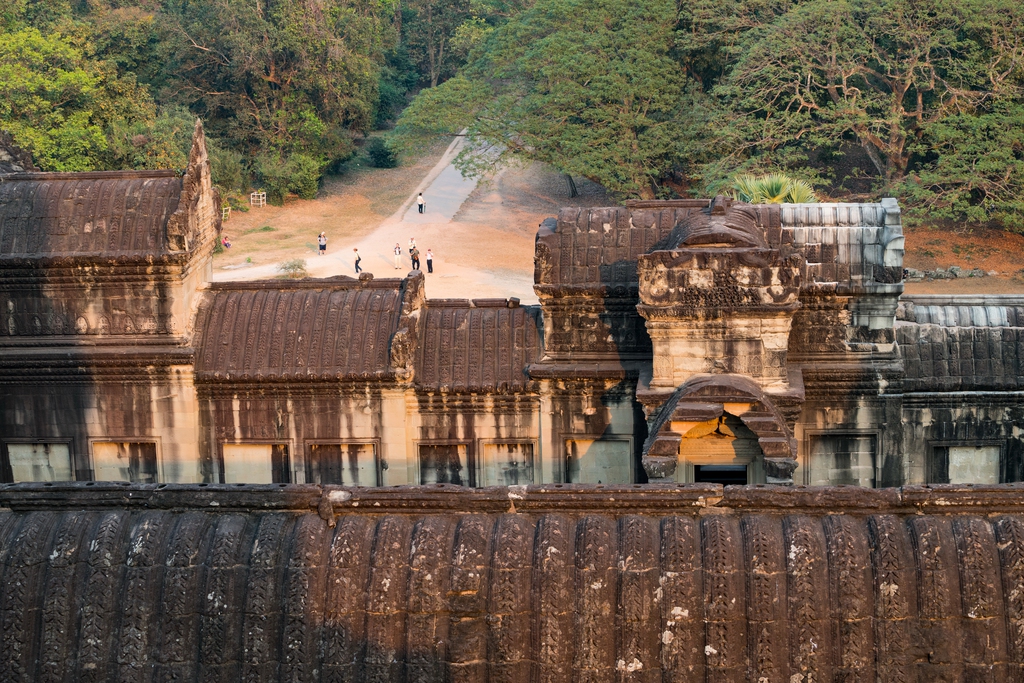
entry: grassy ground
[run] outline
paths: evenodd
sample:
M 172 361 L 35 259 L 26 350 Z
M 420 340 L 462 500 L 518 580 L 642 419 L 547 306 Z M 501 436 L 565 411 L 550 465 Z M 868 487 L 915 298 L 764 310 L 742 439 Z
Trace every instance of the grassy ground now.
M 327 232 L 329 242 L 358 237 L 368 233 L 397 210 L 442 155 L 447 145 L 439 142 L 417 159 L 409 159 L 396 169 L 381 169 L 370 167 L 363 152 L 345 164 L 340 174 L 326 177 L 316 200 L 288 199 L 282 207 L 268 206 L 242 211 L 233 211 L 222 227 L 232 246 L 214 257 L 214 269 L 260 265 L 316 256 L 317 237 L 321 231 Z

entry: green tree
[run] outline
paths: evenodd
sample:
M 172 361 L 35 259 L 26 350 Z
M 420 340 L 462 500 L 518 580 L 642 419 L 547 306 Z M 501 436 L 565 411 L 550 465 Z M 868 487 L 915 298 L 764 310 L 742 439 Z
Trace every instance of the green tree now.
M 146 89 L 138 85 L 132 75 L 119 76 L 111 63 L 91 58 L 88 45 L 82 49 L 60 34 L 44 35 L 36 28 L 23 28 L 12 32 L 0 33 L 0 120 L 16 142 L 31 153 L 40 169 L 55 171 L 82 171 L 110 167 L 116 159 L 110 154 L 107 132 L 116 126 L 131 126 L 154 117 L 154 105 Z
M 715 188 L 736 170 L 782 169 L 828 183 L 807 165 L 811 156 L 838 158 L 856 144 L 866 156 L 877 193 L 894 193 L 943 217 L 971 220 L 1008 219 L 1013 193 L 1021 194 L 1018 134 L 997 135 L 1020 125 L 1021 67 L 1024 62 L 1024 14 L 1019 6 L 1005 0 L 805 0 L 794 3 L 743 0 L 725 3 L 699 2 L 683 8 L 680 35 L 681 59 L 701 77 L 710 95 L 711 137 L 721 155 L 700 160 L 692 169 L 706 188 Z M 711 65 L 715 58 L 722 65 L 717 72 Z
M 434 87 L 444 78 L 450 77 L 460 64 L 452 48 L 452 40 L 460 26 L 470 18 L 470 0 L 407 0 L 404 6 L 403 25 L 404 42 L 429 87 Z
M 168 0 L 158 19 L 164 36 L 160 45 L 167 81 L 160 93 L 161 100 L 183 104 L 208 123 L 208 129 L 250 158 L 262 157 L 261 166 L 266 166 L 271 158 L 299 154 L 315 160 L 321 171 L 332 160 L 348 158 L 353 152 L 352 133 L 371 129 L 378 100 L 379 65 L 387 48 L 394 42 L 391 25 L 393 7 L 387 2 L 369 3 L 344 0 L 327 0 L 321 3 L 252 3 L 239 0 Z
M 480 173 L 515 157 L 547 162 L 566 173 L 587 177 L 626 197 L 652 197 L 680 154 L 680 140 L 684 137 L 689 92 L 672 57 L 677 6 L 666 0 L 638 3 L 627 0 L 541 0 L 489 33 L 461 74 L 435 88 L 421 92 L 399 119 L 396 129 L 396 147 L 407 150 L 425 137 L 456 134 L 465 127 L 470 143 L 458 162 L 466 173 Z
M 113 160 L 112 166 L 120 168 L 149 169 L 181 169 L 186 166 L 196 119 L 183 107 L 161 108 L 153 119 L 142 121 L 114 123 L 108 135 L 109 153 Z

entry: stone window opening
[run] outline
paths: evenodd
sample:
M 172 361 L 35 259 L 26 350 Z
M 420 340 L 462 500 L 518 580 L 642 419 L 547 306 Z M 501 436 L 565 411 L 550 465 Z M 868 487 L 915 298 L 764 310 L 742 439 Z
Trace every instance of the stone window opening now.
M 0 450 L 0 483 L 74 481 L 75 477 L 71 454 L 70 442 L 39 441 L 41 442 L 5 442 Z
M 565 442 L 564 469 L 563 474 L 565 483 L 614 484 L 624 484 L 633 483 L 634 477 L 633 471 L 632 440 L 622 438 L 582 437 L 569 438 Z
M 528 485 L 535 482 L 535 442 L 517 442 L 486 442 L 482 444 L 483 464 L 481 480 L 481 486 L 495 486 Z
M 934 442 L 930 444 L 927 468 L 927 482 L 934 484 L 998 484 L 1004 482 L 1004 463 L 1002 442 Z
M 718 483 L 724 485 L 746 485 L 748 481 L 748 471 L 749 465 L 693 465 L 694 472 L 693 481 L 697 483 Z
M 93 467 L 93 481 L 119 481 L 135 483 L 159 483 L 162 478 L 159 471 L 157 444 L 151 441 L 94 441 L 92 445 Z
M 375 443 L 355 442 L 342 442 L 324 443 L 308 443 L 305 467 L 305 479 L 307 483 L 326 485 L 360 486 L 369 487 L 384 485 L 381 466 L 376 457 L 376 447 Z
M 267 484 L 274 483 L 291 483 L 289 450 L 289 445 L 282 443 L 253 443 L 223 443 L 221 447 L 221 483 Z
M 848 485 L 874 488 L 880 476 L 878 469 L 879 458 L 877 452 L 878 436 L 874 433 L 817 433 L 809 435 L 808 454 L 806 460 L 805 483 L 812 486 L 835 485 Z
M 460 486 L 476 487 L 476 476 L 468 456 L 468 446 L 464 443 L 436 443 L 418 445 L 419 461 L 419 476 L 420 484 L 424 485 L 440 483 L 447 483 Z
M 728 485 L 742 485 L 764 482 L 763 461 L 764 457 L 756 434 L 743 423 L 740 417 L 727 412 L 717 418 L 696 424 L 684 433 L 679 446 L 680 465 L 676 471 L 676 480 L 681 483 L 707 482 Z

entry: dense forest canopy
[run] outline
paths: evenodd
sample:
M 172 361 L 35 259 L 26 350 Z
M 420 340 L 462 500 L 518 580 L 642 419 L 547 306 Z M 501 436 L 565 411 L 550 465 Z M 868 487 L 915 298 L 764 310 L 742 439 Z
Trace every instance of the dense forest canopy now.
M 209 134 L 216 182 L 231 190 L 262 186 L 276 199 L 289 192 L 312 197 L 322 175 L 350 157 L 362 136 L 398 122 L 389 144 L 398 152 L 419 147 L 427 139 L 466 133 L 472 142 L 459 162 L 467 172 L 485 172 L 510 159 L 542 160 L 566 173 L 590 178 L 624 198 L 705 195 L 719 191 L 741 174 L 781 172 L 812 182 L 822 197 L 856 200 L 895 194 L 919 217 L 993 223 L 1024 231 L 1024 5 L 1007 0 L 657 0 L 243 0 L 0 0 L 0 125 L 48 171 L 184 166 L 193 119 L 201 116 Z
M 323 171 L 353 155 L 354 141 L 375 128 L 384 128 L 407 103 L 409 91 L 439 83 L 457 70 L 476 41 L 520 8 L 513 0 L 79 0 L 0 0 L 0 125 L 47 170 L 71 171 L 124 168 L 181 168 L 185 164 L 194 117 L 202 117 L 210 140 L 215 178 L 220 185 L 236 190 L 256 182 L 278 198 L 289 191 L 312 197 Z
M 708 195 L 731 183 L 737 174 L 781 171 L 811 181 L 828 197 L 855 200 L 893 194 L 913 209 L 912 216 L 999 224 L 1021 230 L 1024 222 L 1024 7 L 1011 0 L 706 0 L 678 4 L 669 0 L 540 0 L 485 37 L 458 75 L 432 90 L 421 92 L 398 121 L 396 144 L 405 148 L 421 137 L 464 130 L 476 144 L 459 161 L 467 170 L 480 171 L 511 156 L 547 161 L 567 173 L 587 176 L 624 197 Z

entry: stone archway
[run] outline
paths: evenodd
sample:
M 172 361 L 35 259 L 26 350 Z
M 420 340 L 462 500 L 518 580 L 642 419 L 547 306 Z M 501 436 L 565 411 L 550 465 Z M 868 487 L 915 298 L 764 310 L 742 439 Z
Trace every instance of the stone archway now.
M 768 483 L 791 484 L 796 465 L 796 442 L 782 414 L 757 383 L 748 377 L 734 374 L 701 374 L 693 376 L 678 388 L 655 415 L 642 455 L 643 465 L 651 481 L 674 480 L 679 460 L 682 439 L 695 428 L 716 420 L 727 414 L 735 416 L 755 435 L 762 454 L 765 479 Z M 700 438 L 699 433 L 688 438 Z

